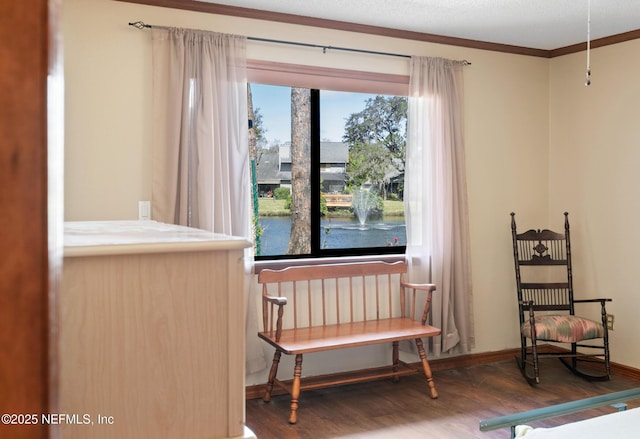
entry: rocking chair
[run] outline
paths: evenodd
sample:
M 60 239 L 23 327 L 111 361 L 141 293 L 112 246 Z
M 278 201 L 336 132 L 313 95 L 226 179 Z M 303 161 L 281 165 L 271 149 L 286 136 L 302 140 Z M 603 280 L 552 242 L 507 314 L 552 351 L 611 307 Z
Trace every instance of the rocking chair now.
M 531 384 L 539 384 L 539 358 L 544 357 L 556 357 L 575 374 L 588 380 L 603 381 L 611 379 L 608 339 L 607 316 L 605 303 L 612 300 L 607 298 L 580 300 L 574 300 L 572 279 L 571 253 L 568 214 L 565 211 L 565 229 L 563 234 L 548 230 L 532 229 L 520 234 L 516 229 L 515 214 L 511 212 L 511 223 L 519 312 L 521 347 L 520 357 L 516 357 L 517 364 L 526 380 Z M 601 304 L 601 322 L 575 316 L 573 305 L 593 302 Z M 571 350 L 554 347 L 543 349 L 538 345 L 539 341 L 570 344 Z

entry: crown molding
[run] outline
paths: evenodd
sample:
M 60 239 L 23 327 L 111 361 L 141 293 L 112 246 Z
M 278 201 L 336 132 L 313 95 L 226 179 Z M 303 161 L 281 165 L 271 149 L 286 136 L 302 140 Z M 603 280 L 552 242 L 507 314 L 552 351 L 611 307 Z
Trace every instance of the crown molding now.
M 640 29 L 597 39 L 591 41 L 590 44 L 591 49 L 620 43 L 640 38 Z M 555 49 L 550 50 L 550 58 L 552 58 L 569 54 L 576 53 L 586 50 L 586 42 L 581 43 Z
M 550 50 L 532 48 L 453 37 L 368 25 L 282 13 L 224 5 L 193 0 L 114 0 L 117 1 L 213 14 L 308 26 L 389 37 L 410 40 L 477 49 L 545 58 L 552 58 L 586 50 L 586 42 Z M 591 49 L 640 38 L 640 29 L 591 41 Z

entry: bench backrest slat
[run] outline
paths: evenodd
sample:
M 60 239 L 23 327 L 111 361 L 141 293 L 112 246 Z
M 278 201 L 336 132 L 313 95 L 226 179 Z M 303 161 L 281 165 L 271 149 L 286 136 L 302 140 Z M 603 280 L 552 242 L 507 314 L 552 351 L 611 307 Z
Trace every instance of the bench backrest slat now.
M 362 276 L 362 287 L 363 307 L 363 316 L 364 320 L 367 320 L 367 309 L 366 290 L 366 280 L 365 276 Z
M 326 301 L 325 290 L 326 292 L 325 285 L 325 278 L 321 279 L 322 291 L 322 318 L 323 326 L 327 325 L 326 324 Z
M 353 279 L 349 277 L 349 294 L 350 314 L 350 321 L 353 321 L 354 317 L 353 312 L 354 307 L 353 296 Z
M 335 281 L 335 288 L 336 308 L 336 313 L 337 323 L 340 323 L 340 303 L 339 284 L 337 278 Z
M 308 321 L 311 322 L 312 320 L 312 314 L 313 310 L 312 306 L 311 285 L 311 280 L 307 281 L 307 289 L 306 287 L 307 293 L 308 313 Z M 297 314 L 297 311 L 296 313 L 293 314 Z
M 297 287 L 294 283 L 293 288 L 293 306 L 296 307 L 297 307 Z M 298 326 L 297 315 L 297 312 L 294 316 L 294 328 L 297 328 Z
M 388 276 L 388 283 L 387 281 L 388 287 L 388 304 L 389 312 L 392 316 L 393 314 L 393 309 L 391 283 L 391 278 L 389 274 Z

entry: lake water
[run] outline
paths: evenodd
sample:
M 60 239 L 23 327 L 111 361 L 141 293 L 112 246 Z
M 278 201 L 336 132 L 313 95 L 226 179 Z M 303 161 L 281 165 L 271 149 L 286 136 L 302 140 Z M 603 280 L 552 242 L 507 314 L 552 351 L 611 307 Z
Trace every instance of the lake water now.
M 344 218 L 321 219 L 321 247 L 330 249 L 372 247 L 383 247 L 389 245 L 397 245 L 402 246 L 406 245 L 406 230 L 404 218 L 385 218 L 380 221 L 367 222 L 363 228 L 356 219 Z M 265 217 L 258 219 L 264 231 L 261 237 L 261 256 L 282 255 L 286 254 L 290 233 L 290 217 Z

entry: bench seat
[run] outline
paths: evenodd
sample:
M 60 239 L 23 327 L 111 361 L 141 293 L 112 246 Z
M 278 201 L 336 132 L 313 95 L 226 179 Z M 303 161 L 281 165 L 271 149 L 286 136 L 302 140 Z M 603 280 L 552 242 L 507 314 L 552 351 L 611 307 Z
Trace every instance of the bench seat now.
M 267 333 L 258 333 L 259 337 L 286 354 L 292 355 L 369 345 L 397 341 L 436 336 L 441 333 L 441 329 L 427 325 L 423 325 L 418 321 L 407 318 L 393 318 L 387 319 L 344 323 L 331 325 L 283 330 L 279 342 L 275 342 Z

